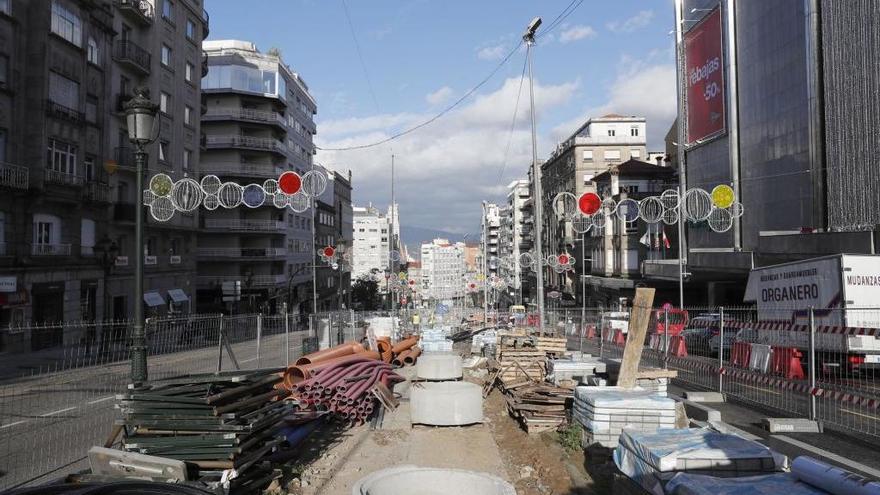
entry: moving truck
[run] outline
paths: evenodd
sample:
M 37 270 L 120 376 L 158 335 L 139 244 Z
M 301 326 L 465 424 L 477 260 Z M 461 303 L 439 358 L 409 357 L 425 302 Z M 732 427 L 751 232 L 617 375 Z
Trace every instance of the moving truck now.
M 815 343 L 819 364 L 824 370 L 834 366 L 850 372 L 880 367 L 880 255 L 863 255 L 839 254 L 753 269 L 750 273 L 744 300 L 756 303 L 759 322 L 750 330 L 743 331 L 747 340 L 766 344 L 794 347 L 806 352 L 809 348 L 809 331 L 781 331 L 766 328 L 766 323 L 778 322 L 782 328 L 809 328 L 809 308 L 813 307 L 816 330 Z

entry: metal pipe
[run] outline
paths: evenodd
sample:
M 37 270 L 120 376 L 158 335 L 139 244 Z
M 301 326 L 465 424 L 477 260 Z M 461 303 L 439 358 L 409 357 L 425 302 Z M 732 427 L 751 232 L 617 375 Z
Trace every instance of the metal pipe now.
M 261 345 L 262 323 L 262 313 L 258 313 L 257 318 L 257 323 L 256 327 L 257 339 L 256 345 L 257 345 L 256 351 L 257 355 L 257 367 L 262 369 L 261 362 Z M 289 365 L 289 359 L 284 362 Z M 286 339 L 287 337 L 287 330 L 285 327 Z M 289 355 L 289 344 L 288 347 L 287 345 Z
M 680 309 L 684 309 L 684 274 L 686 266 L 686 252 L 687 248 L 684 224 L 685 220 L 683 207 L 687 184 L 686 177 L 686 157 L 685 148 L 687 120 L 686 113 L 685 71 L 684 64 L 683 41 L 683 0 L 675 0 L 674 10 L 675 14 L 676 54 L 677 69 L 676 80 L 678 97 L 677 128 L 677 151 L 679 170 L 679 218 L 677 223 L 678 231 L 678 252 Z
M 722 305 L 719 309 L 720 313 L 719 330 L 719 355 L 718 359 L 719 369 L 719 393 L 723 393 L 723 375 L 724 367 L 723 363 L 724 349 L 724 333 L 725 327 L 724 308 Z
M 812 393 L 816 388 L 816 350 L 815 335 L 816 331 L 815 318 L 815 311 L 813 305 L 809 309 L 809 360 L 808 367 L 810 391 L 810 402 L 809 419 L 815 421 L 817 417 L 817 405 L 816 396 Z

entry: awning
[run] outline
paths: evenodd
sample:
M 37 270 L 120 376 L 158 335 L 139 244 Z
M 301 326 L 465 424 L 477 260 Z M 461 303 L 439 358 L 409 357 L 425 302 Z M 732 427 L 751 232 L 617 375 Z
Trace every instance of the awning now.
M 154 291 L 144 293 L 144 301 L 148 306 L 153 307 L 165 305 L 165 301 L 159 293 Z
M 174 303 L 180 303 L 184 302 L 189 301 L 189 296 L 182 290 L 177 288 L 168 290 L 168 295 Z

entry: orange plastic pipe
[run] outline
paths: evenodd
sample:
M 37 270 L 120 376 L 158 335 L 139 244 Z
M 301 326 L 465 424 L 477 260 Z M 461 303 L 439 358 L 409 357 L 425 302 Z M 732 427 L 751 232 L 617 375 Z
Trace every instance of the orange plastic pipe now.
M 337 365 L 361 362 L 372 360 L 379 360 L 380 356 L 377 352 L 369 351 L 342 356 L 304 365 L 297 365 L 289 367 L 285 370 L 283 378 L 283 383 L 288 390 L 292 390 L 297 383 L 309 378 L 314 371 Z
M 361 344 L 354 342 L 347 342 L 342 344 L 306 355 L 299 358 L 295 363 L 295 365 L 305 365 L 327 360 L 342 356 L 364 352 L 364 348 Z
M 404 363 L 406 358 L 410 355 L 412 351 L 410 350 L 406 350 L 394 357 L 394 358 L 391 362 L 393 365 L 398 366 L 403 366 Z
M 397 343 L 397 344 L 392 347 L 392 351 L 395 355 L 400 353 L 404 351 L 411 348 L 418 343 L 418 337 L 411 337 Z

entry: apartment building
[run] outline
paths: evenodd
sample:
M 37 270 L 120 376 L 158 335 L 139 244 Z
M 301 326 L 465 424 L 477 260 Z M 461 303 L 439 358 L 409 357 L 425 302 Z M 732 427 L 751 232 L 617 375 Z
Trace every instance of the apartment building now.
M 374 270 L 380 273 L 385 272 L 388 268 L 389 238 L 390 219 L 371 204 L 365 207 L 353 207 L 353 239 L 352 262 L 352 277 L 356 279 L 362 277 L 370 275 Z
M 54 0 L 48 1 L 0 0 L 0 171 L 0 324 L 128 317 L 133 307 L 134 202 L 140 195 L 134 188 L 134 167 L 123 107 L 135 86 L 148 86 L 155 101 L 163 103 L 155 144 L 149 146 L 148 175 L 162 170 L 178 179 L 199 161 L 199 80 L 203 73 L 200 43 L 208 32 L 208 19 L 200 0 L 159 1 L 113 0 L 96 1 Z M 145 285 L 155 312 L 186 310 L 192 293 L 188 285 L 195 267 L 187 255 L 193 243 L 194 215 L 161 225 L 150 221 L 146 231 L 147 251 Z M 59 329 L 40 334 L 8 333 L 0 336 L 0 350 L 45 348 L 84 340 L 92 342 L 108 336 L 67 333 Z
M 531 235 L 532 229 L 530 221 L 531 206 L 528 181 L 524 179 L 519 179 L 508 184 L 507 205 L 502 211 L 499 248 L 502 261 L 499 274 L 507 281 L 508 287 L 505 296 L 505 302 L 509 304 L 521 304 L 523 300 L 523 293 L 524 271 L 530 269 L 521 267 L 519 262 L 521 254 L 531 249 Z
M 437 301 L 448 301 L 463 297 L 465 293 L 465 283 L 463 278 L 465 273 L 464 243 L 450 243 L 448 239 L 441 239 L 437 238 L 430 243 L 421 244 L 421 275 L 424 298 L 431 298 Z
M 282 172 L 293 169 L 302 175 L 313 168 L 316 103 L 303 79 L 287 65 L 276 51 L 261 53 L 251 41 L 219 40 L 203 42 L 209 71 L 202 83 L 206 108 L 202 123 L 206 139 L 199 176 L 211 175 L 243 185 L 262 184 L 268 179 L 277 179 Z M 311 284 L 313 209 L 298 213 L 288 208 L 278 208 L 268 201 L 262 207 L 253 208 L 243 207 L 203 212 L 198 235 L 198 286 L 203 310 L 222 309 L 222 282 L 241 282 L 243 296 L 252 311 L 266 303 L 271 311 L 282 300 L 294 304 L 311 299 Z

